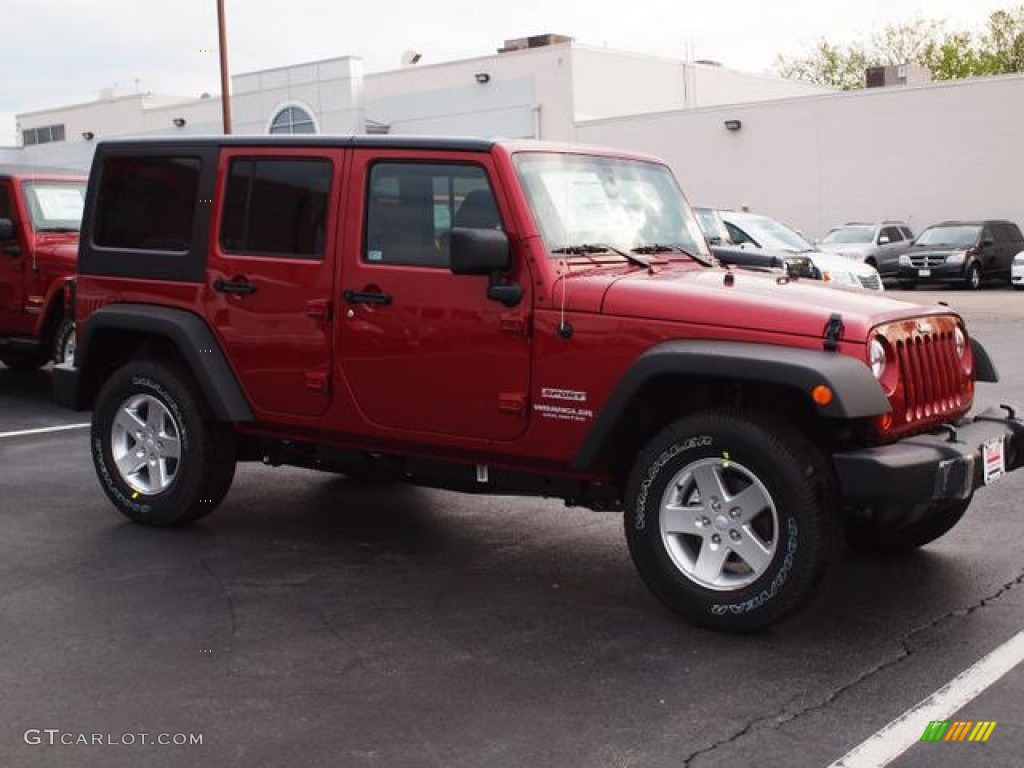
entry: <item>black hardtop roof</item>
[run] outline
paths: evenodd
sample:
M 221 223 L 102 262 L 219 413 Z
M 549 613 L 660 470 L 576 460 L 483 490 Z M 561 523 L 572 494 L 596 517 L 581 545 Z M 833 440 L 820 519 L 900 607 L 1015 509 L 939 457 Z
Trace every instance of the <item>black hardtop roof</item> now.
M 490 152 L 496 141 L 474 138 L 383 135 L 256 135 L 249 136 L 233 135 L 212 135 L 208 136 L 136 138 L 130 139 L 104 140 L 98 143 L 98 148 L 154 147 L 183 148 L 235 146 L 252 147 L 353 147 Z
M 84 177 L 88 175 L 86 170 L 44 166 L 28 164 L 4 164 L 0 163 L 0 178 L 43 176 L 75 176 Z

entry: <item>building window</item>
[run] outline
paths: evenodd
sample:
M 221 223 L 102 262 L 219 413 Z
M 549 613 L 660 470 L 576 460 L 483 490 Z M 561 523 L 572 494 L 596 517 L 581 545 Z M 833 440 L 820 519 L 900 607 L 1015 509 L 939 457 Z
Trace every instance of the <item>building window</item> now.
M 316 126 L 311 115 L 301 107 L 289 106 L 279 111 L 272 120 L 269 131 L 270 134 L 316 134 Z
M 325 244 L 328 200 L 333 169 L 332 163 L 326 159 L 301 158 L 233 159 L 228 174 L 220 241 L 225 251 L 239 253 L 314 260 L 322 258 Z
M 60 125 L 45 126 L 23 130 L 23 146 L 29 146 L 47 143 L 65 141 L 65 125 L 59 124 Z

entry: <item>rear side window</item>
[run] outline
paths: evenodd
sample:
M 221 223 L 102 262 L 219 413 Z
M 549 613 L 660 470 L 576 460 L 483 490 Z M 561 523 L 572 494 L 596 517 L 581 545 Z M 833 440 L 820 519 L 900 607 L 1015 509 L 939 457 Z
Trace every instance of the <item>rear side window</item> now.
M 1017 243 L 1024 242 L 1024 238 L 1017 224 L 1012 223 L 1006 224 L 1011 241 Z
M 328 203 L 333 166 L 330 160 L 309 158 L 240 158 L 231 161 L 228 173 L 220 238 L 221 247 L 227 252 L 316 260 L 323 257 L 326 237 Z
M 905 239 L 910 240 L 914 239 L 913 231 L 906 227 L 899 227 L 900 230 L 904 236 Z
M 98 215 L 93 237 L 95 244 L 102 247 L 184 253 L 189 250 L 193 232 L 201 165 L 199 158 L 187 157 L 110 157 L 104 162 L 98 199 Z
M 0 181 L 0 218 L 13 219 L 9 194 L 7 188 L 6 183 Z
M 497 206 L 484 169 L 477 166 L 450 164 L 379 163 L 373 166 L 370 176 L 364 260 L 373 263 L 436 267 L 446 268 L 449 264 L 449 232 L 453 227 L 499 229 L 501 225 Z
M 898 227 L 887 227 L 882 230 L 881 235 L 889 238 L 889 242 L 896 242 L 901 241 L 903 237 Z

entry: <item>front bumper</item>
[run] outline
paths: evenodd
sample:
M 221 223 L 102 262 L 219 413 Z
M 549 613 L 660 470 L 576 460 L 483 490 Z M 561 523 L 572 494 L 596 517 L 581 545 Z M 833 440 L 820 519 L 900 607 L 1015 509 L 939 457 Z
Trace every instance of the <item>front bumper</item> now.
M 962 281 L 965 277 L 965 264 L 962 262 L 954 264 L 945 263 L 929 267 L 915 267 L 903 265 L 899 265 L 897 278 L 907 282 L 955 282 Z
M 860 504 L 887 504 L 912 505 L 947 499 L 965 499 L 985 483 L 985 468 L 983 464 L 983 445 L 1002 437 L 1006 472 L 1014 471 L 1024 464 L 1024 420 L 1003 410 L 991 409 L 939 432 L 914 436 L 888 445 L 833 454 L 833 461 L 844 501 Z
M 1013 264 L 1011 272 L 1011 284 L 1017 287 L 1024 287 L 1024 265 L 1020 264 Z

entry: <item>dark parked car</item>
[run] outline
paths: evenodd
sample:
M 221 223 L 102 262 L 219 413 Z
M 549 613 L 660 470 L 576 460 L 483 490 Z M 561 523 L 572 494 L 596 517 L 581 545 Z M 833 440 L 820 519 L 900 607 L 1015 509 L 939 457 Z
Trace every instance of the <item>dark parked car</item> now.
M 773 251 L 761 248 L 748 241 L 738 245 L 732 240 L 728 229 L 719 211 L 711 208 L 697 207 L 693 209 L 699 224 L 717 260 L 724 265 L 764 271 L 780 270 L 791 276 L 821 279 L 821 274 L 808 256 L 782 251 Z
M 831 229 L 817 245 L 819 250 L 834 253 L 861 260 L 876 268 L 883 278 L 896 277 L 899 269 L 899 255 L 909 249 L 914 237 L 912 230 L 904 221 L 885 221 L 878 223 L 853 222 Z
M 902 284 L 915 284 L 925 282 L 959 283 L 970 289 L 978 289 L 985 280 L 1010 280 L 1013 257 L 1024 249 L 1024 239 L 1018 226 L 1010 221 L 1000 220 L 979 221 L 949 221 L 931 226 L 919 235 L 910 250 L 899 257 L 899 278 Z

